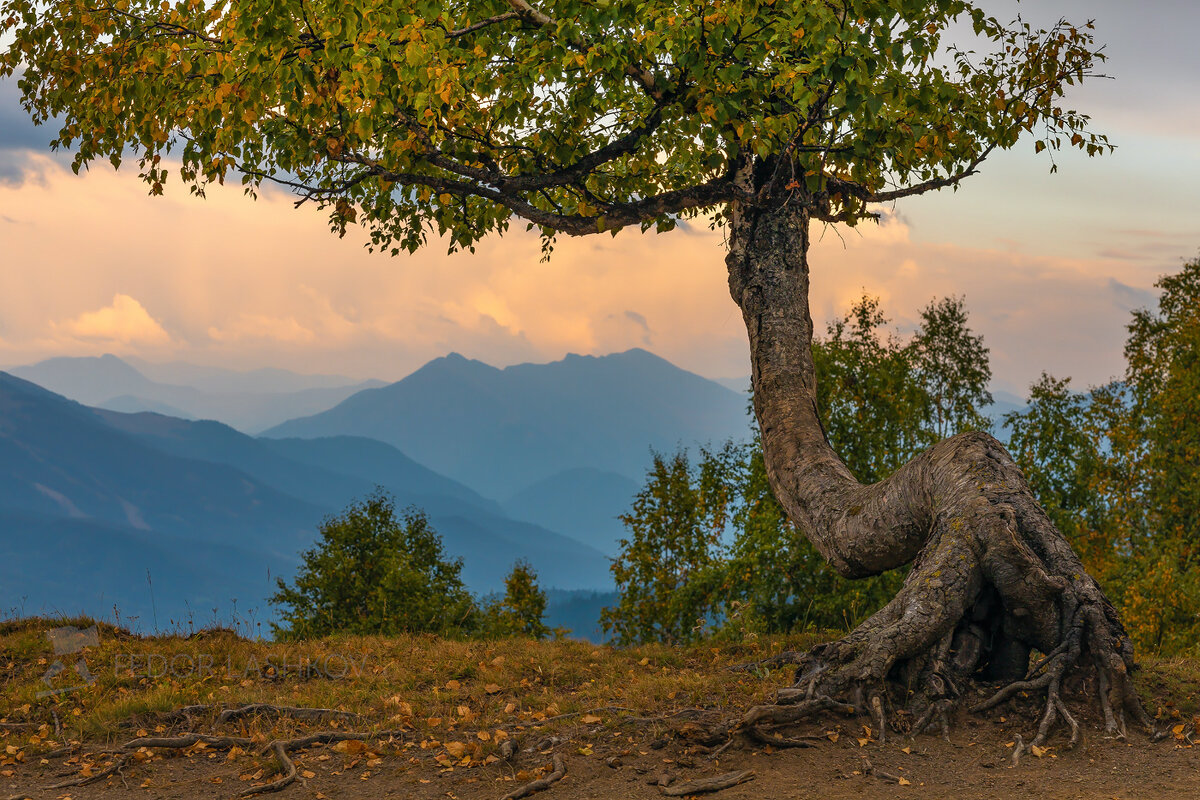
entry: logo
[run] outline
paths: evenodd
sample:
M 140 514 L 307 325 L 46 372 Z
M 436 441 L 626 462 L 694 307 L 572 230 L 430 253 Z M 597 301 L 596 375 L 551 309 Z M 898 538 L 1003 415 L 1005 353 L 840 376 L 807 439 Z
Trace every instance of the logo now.
M 82 654 L 76 659 L 73 668 L 84 683 L 63 688 L 53 688 L 55 678 L 69 669 L 62 657 L 81 654 L 85 647 L 99 647 L 98 627 L 94 625 L 85 629 L 69 626 L 54 628 L 46 633 L 53 646 L 55 655 L 59 656 L 43 676 L 43 681 L 49 689 L 36 693 L 38 698 L 74 691 L 95 683 L 96 677 L 89 671 Z

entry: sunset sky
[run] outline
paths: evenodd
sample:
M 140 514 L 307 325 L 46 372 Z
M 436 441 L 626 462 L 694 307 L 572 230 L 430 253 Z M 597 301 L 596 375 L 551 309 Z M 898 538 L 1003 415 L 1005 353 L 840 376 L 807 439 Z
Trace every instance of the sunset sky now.
M 211 192 L 207 200 L 192 199 L 178 184 L 152 199 L 131 168 L 115 172 L 105 163 L 76 178 L 45 146 L 52 131 L 33 128 L 18 105 L 15 81 L 0 81 L 0 368 L 58 355 L 135 354 L 151 360 L 182 360 L 240 368 L 267 366 L 395 380 L 432 358 L 453 350 L 495 365 L 554 360 L 569 352 L 600 354 L 641 346 L 707 377 L 748 375 L 746 333 L 726 287 L 721 236 L 701 224 L 660 236 L 635 232 L 559 241 L 552 261 L 542 264 L 537 238 L 521 233 L 485 241 L 475 254 L 446 255 L 437 242 L 416 256 L 370 256 L 353 232 L 339 241 L 318 211 L 293 209 L 289 196 L 272 190 L 251 202 L 237 187 Z M 1118 375 L 1128 311 L 1152 303 L 1154 280 L 1200 252 L 1200 4 L 1192 0 L 1044 0 L 1019 6 L 1035 22 L 1093 17 L 1110 57 L 1105 69 L 1114 79 L 1092 82 L 1069 99 L 1119 146 L 1115 154 L 1098 159 L 1062 154 L 1056 176 L 1028 142 L 994 158 L 958 191 L 902 202 L 881 224 L 853 231 L 827 229 L 813 251 L 813 313 L 819 324 L 846 309 L 864 290 L 878 296 L 900 330 L 910 330 L 917 309 L 935 296 L 964 295 L 975 326 L 991 348 L 996 387 L 1019 393 L 1043 370 L 1074 377 L 1079 387 Z M 993 2 L 988 7 L 1006 15 L 1013 2 Z

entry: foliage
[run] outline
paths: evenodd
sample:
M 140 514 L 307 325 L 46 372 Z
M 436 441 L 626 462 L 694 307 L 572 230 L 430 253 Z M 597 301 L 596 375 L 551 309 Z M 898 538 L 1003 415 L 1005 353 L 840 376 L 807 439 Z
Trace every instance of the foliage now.
M 483 630 L 490 636 L 528 636 L 540 639 L 550 634 L 550 630 L 543 621 L 547 603 L 546 593 L 538 586 L 536 572 L 528 562 L 522 560 L 517 562 L 505 580 L 505 593 L 501 598 L 485 605 L 482 623 Z
M 706 635 L 715 627 L 722 635 L 772 633 L 819 628 L 850 628 L 891 599 L 906 575 L 903 569 L 860 581 L 838 576 L 788 519 L 770 489 L 757 431 L 752 442 L 712 452 L 702 449 L 699 465 L 692 466 L 683 451 L 668 460 L 658 455 L 630 514 L 623 518 L 634 537 L 623 541 L 621 555 L 613 568 L 622 602 L 605 613 L 606 626 L 622 641 L 684 641 Z M 878 481 L 946 433 L 956 433 L 988 422 L 978 408 L 992 399 L 984 387 L 991 374 L 982 338 L 970 332 L 962 299 L 931 302 L 922 312 L 922 326 L 908 342 L 885 330 L 887 321 L 876 299 L 864 296 L 845 316 L 829 324 L 826 337 L 814 342 L 819 407 L 830 442 L 851 470 L 863 480 Z
M 393 498 L 381 489 L 322 523 L 318 545 L 302 554 L 302 564 L 291 585 L 277 578 L 277 590 L 270 603 L 280 607 L 282 624 L 273 625 L 276 635 L 290 639 L 305 639 L 336 634 L 389 635 L 400 633 L 434 633 L 444 636 L 472 636 L 493 637 L 526 636 L 542 638 L 550 632 L 542 620 L 546 607 L 546 595 L 537 584 L 537 574 L 527 562 L 518 561 L 505 581 L 505 594 L 480 608 L 461 580 L 462 560 L 445 556 L 440 538 L 423 511 L 410 507 L 398 513 Z
M 620 541 L 621 551 L 611 568 L 621 598 L 617 607 L 603 609 L 601 620 L 604 629 L 622 644 L 647 641 L 680 642 L 691 640 L 702 631 L 718 610 L 713 586 L 720 576 L 721 540 L 728 526 L 741 459 L 741 450 L 730 443 L 717 452 L 702 449 L 699 467 L 694 468 L 683 450 L 668 458 L 655 452 L 646 485 L 635 496 L 631 512 L 621 517 L 631 536 Z
M 387 0 L 119 0 L 103 6 L 81 0 L 9 0 L 0 21 L 0 77 L 21 70 L 22 99 L 35 121 L 59 124 L 55 145 L 73 150 L 76 170 L 102 158 L 117 164 L 132 150 L 153 193 L 163 192 L 170 157 L 193 192 L 238 173 L 250 188 L 272 179 L 328 209 L 335 231 L 357 222 L 368 230 L 373 246 L 393 252 L 420 247 L 431 228 L 447 235 L 451 249 L 468 246 L 520 216 L 542 232 L 594 233 L 629 226 L 672 228 L 679 218 L 720 210 L 731 201 L 764 202 L 786 195 L 820 219 L 854 222 L 871 214 L 866 206 L 958 184 L 996 149 L 1011 148 L 1029 131 L 1039 152 L 1074 146 L 1092 155 L 1108 149 L 1107 140 L 1087 130 L 1088 117 L 1061 105 L 1066 87 L 1091 75 L 1103 56 L 1086 27 L 1063 22 L 1046 31 L 1000 22 L 966 0 L 857 0 L 839 4 L 786 0 L 726 0 L 685 7 L 674 0 L 506 0 L 424 0 L 402 4 Z M 757 196 L 747 195 L 738 173 L 754 162 L 763 181 Z M 966 39 L 961 49 L 943 38 L 952 27 Z
M 1023 412 L 1006 415 L 1005 424 L 1012 432 L 1012 451 L 1045 508 L 1080 553 L 1089 572 L 1096 576 L 1120 608 L 1133 640 L 1140 647 L 1167 653 L 1195 650 L 1200 642 L 1200 576 L 1197 572 L 1200 540 L 1200 353 L 1200 261 L 1187 262 L 1180 273 L 1164 277 L 1155 285 L 1162 290 L 1157 311 L 1138 310 L 1128 327 L 1125 379 L 1081 394 L 1070 392 L 1069 381 L 1045 376 L 1031 388 L 1030 406 Z
M 277 578 L 278 590 L 270 601 L 284 609 L 280 617 L 287 627 L 276 625 L 276 633 L 299 639 L 342 633 L 356 634 L 433 633 L 449 635 L 472 631 L 477 625 L 475 602 L 461 580 L 462 560 L 445 558 L 438 535 L 423 512 L 411 507 L 397 515 L 393 498 L 380 490 L 322 522 L 318 545 L 302 554 L 302 563 L 291 586 Z
M 889 474 L 930 443 L 919 421 L 927 416 L 930 405 L 928 393 L 917 379 L 912 350 L 892 334 L 884 332 L 888 321 L 880 308 L 878 299 L 864 295 L 846 315 L 828 324 L 826 338 L 814 341 L 813 352 L 817 378 L 817 402 L 830 444 L 854 475 L 864 482 L 873 483 Z
M 965 430 L 989 430 L 992 422 L 978 410 L 992 403 L 993 399 L 987 388 L 991 378 L 988 348 L 983 345 L 982 337 L 973 335 L 967 324 L 967 315 L 964 298 L 950 297 L 931 302 L 920 311 L 921 324 L 910 343 L 915 369 L 932 406 L 929 434 L 936 441 Z

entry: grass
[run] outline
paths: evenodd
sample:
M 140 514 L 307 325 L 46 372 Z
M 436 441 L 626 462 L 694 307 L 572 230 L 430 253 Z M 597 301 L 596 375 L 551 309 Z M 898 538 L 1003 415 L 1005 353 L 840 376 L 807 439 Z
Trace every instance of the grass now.
M 45 696 L 44 674 L 57 657 L 68 667 L 54 682 L 55 687 L 82 683 L 72 668 L 78 655 L 56 656 L 44 632 L 63 620 L 31 619 L 0 625 L 0 722 L 41 724 L 31 738 L 33 750 L 53 748 L 68 740 L 111 743 L 128 740 L 138 731 L 171 730 L 170 712 L 188 705 L 232 707 L 255 703 L 335 709 L 360 714 L 359 729 L 404 729 L 444 740 L 491 741 L 482 735 L 506 725 L 535 724 L 554 716 L 617 706 L 651 717 L 690 707 L 741 707 L 760 701 L 791 679 L 790 669 L 752 675 L 726 668 L 788 649 L 806 648 L 824 637 L 809 635 L 777 638 L 763 644 L 675 647 L 656 645 L 619 649 L 569 640 L 452 641 L 431 636 L 342 637 L 295 643 L 278 643 L 244 639 L 227 630 L 187 636 L 136 637 L 111 626 L 101 629 L 99 645 L 82 653 L 95 682 L 70 692 Z M 223 732 L 262 738 L 285 735 L 295 723 L 286 719 L 253 718 L 228 724 Z M 91 621 L 70 619 L 64 623 L 83 627 Z M 53 718 L 58 717 L 62 732 L 54 735 Z
M 758 640 L 743 644 L 709 643 L 685 647 L 654 645 L 620 649 L 568 640 L 451 641 L 431 636 L 342 637 L 295 643 L 248 640 L 229 630 L 141 638 L 110 625 L 100 627 L 100 644 L 82 653 L 94 682 L 72 691 L 47 695 L 43 675 L 58 657 L 68 668 L 53 681 L 56 687 L 82 683 L 73 668 L 78 655 L 56 656 L 45 631 L 60 624 L 89 625 L 91 620 L 28 619 L 0 624 L 0 722 L 39 726 L 0 734 L 33 754 L 73 741 L 117 744 L 144 732 L 168 732 L 182 729 L 170 712 L 193 704 L 213 707 L 192 723 L 207 731 L 219 709 L 255 703 L 335 709 L 363 716 L 350 727 L 363 730 L 407 730 L 418 740 L 461 741 L 477 755 L 495 745 L 501 728 L 538 724 L 556 716 L 612 707 L 630 708 L 635 716 L 658 717 L 687 707 L 741 709 L 762 701 L 792 680 L 789 668 L 750 674 L 727 668 L 786 650 L 804 649 L 829 636 L 811 634 Z M 1138 679 L 1149 709 L 1167 717 L 1190 718 L 1200 705 L 1200 660 L 1147 658 Z M 264 740 L 295 734 L 301 722 L 257 717 L 229 723 L 221 732 Z M 595 715 L 614 724 L 623 713 L 600 711 Z M 337 722 L 306 723 L 324 729 Z

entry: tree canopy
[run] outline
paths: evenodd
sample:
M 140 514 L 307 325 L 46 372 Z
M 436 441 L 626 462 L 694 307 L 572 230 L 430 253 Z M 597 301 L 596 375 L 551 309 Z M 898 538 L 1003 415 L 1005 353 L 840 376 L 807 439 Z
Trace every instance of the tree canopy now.
M 0 58 L 0 75 L 19 72 L 24 104 L 35 120 L 61 126 L 54 145 L 73 150 L 76 170 L 105 157 L 115 165 L 132 153 L 153 193 L 163 191 L 169 155 L 194 193 L 237 172 L 250 189 L 272 180 L 329 209 L 335 231 L 355 222 L 367 227 L 374 248 L 416 250 L 432 229 L 447 235 L 451 249 L 468 246 L 520 216 L 547 236 L 615 231 L 625 226 L 671 228 L 679 218 L 720 211 L 733 200 L 751 204 L 785 196 L 803 204 L 813 218 L 854 222 L 872 213 L 866 206 L 951 185 L 972 174 L 994 149 L 1011 147 L 1029 130 L 1039 151 L 1073 145 L 1094 154 L 1108 147 L 1105 137 L 1087 131 L 1087 117 L 1061 105 L 1065 87 L 1088 76 L 1102 57 L 1087 26 L 1061 22 L 1046 31 L 999 21 L 964 0 L 711 0 L 700 4 L 663 0 L 229 0 L 112 0 L 9 0 L 0 33 L 14 38 Z M 948 42 L 950 29 L 969 38 L 962 48 Z

